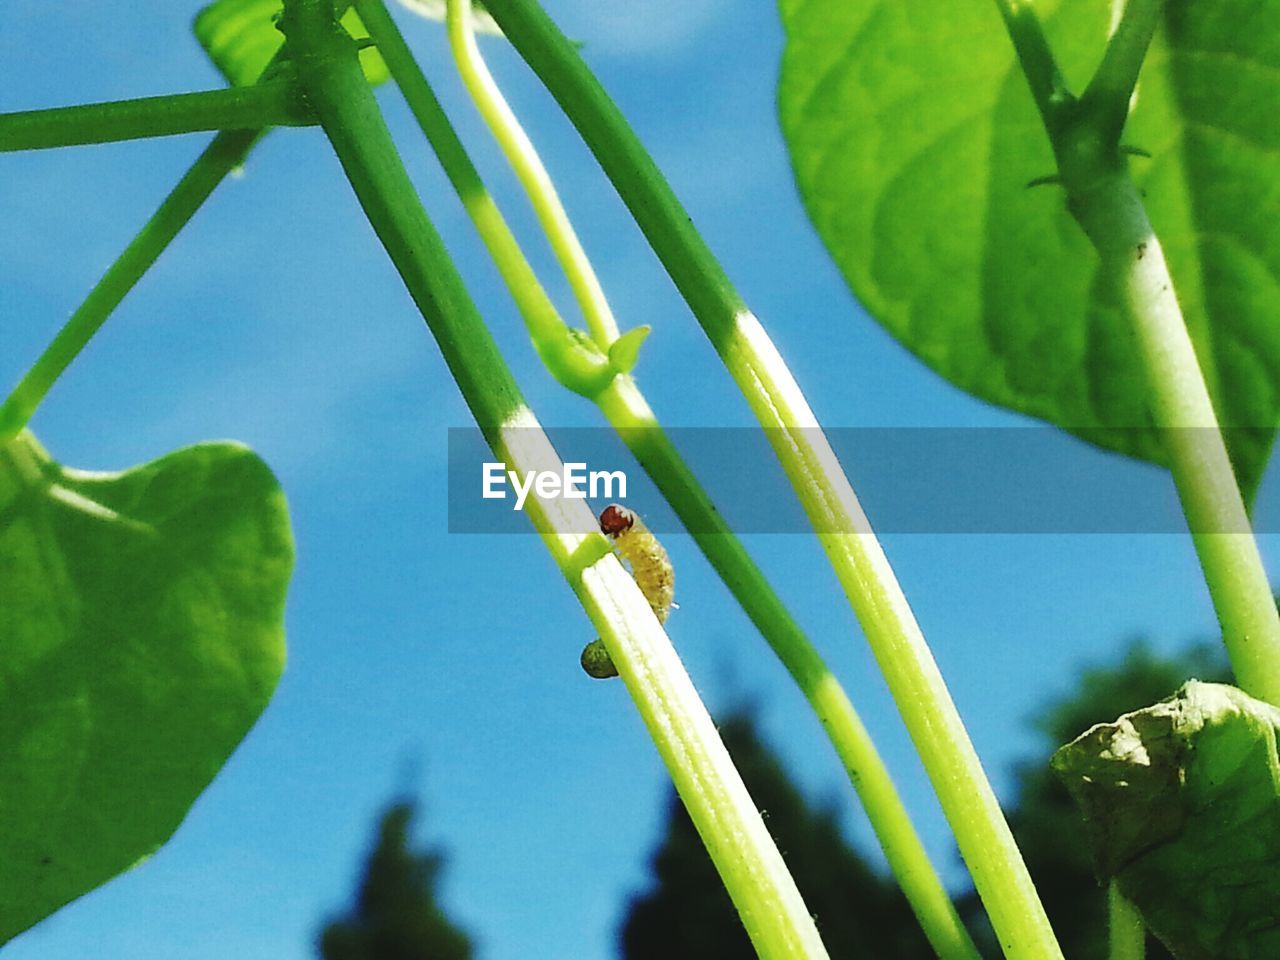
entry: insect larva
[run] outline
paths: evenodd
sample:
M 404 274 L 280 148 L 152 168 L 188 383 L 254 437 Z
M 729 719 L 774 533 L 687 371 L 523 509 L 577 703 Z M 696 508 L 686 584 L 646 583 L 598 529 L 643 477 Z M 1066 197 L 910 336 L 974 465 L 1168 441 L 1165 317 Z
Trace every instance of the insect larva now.
M 613 539 L 615 552 L 629 567 L 632 575 L 660 623 L 665 623 L 674 604 L 674 570 L 667 552 L 634 512 L 618 504 L 610 504 L 600 515 L 600 530 Z M 589 676 L 604 679 L 618 674 L 601 640 L 596 639 L 585 647 L 579 661 Z
M 667 552 L 635 513 L 617 504 L 611 504 L 600 515 L 601 530 L 613 538 L 616 552 L 630 566 L 632 574 L 661 624 L 665 622 L 673 605 L 674 595 L 674 571 Z

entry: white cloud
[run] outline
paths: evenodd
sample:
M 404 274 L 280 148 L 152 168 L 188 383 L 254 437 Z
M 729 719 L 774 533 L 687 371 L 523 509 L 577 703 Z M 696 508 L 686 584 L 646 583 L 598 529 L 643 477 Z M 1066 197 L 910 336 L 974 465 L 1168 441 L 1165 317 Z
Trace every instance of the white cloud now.
M 402 5 L 425 18 L 438 21 L 444 21 L 446 13 L 446 0 L 401 0 Z M 500 30 L 487 12 L 473 8 L 473 22 L 474 28 L 478 33 L 500 34 Z
M 628 57 L 672 56 L 683 52 L 698 42 L 731 7 L 727 0 L 559 0 L 549 6 L 553 17 L 567 34 L 583 42 L 593 54 Z

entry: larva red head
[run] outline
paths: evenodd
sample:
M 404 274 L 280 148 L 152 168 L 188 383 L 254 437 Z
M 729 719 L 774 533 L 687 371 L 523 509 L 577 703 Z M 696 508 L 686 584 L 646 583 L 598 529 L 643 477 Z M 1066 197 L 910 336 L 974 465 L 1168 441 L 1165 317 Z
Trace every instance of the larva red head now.
M 611 504 L 604 509 L 600 516 L 600 527 L 603 533 L 615 537 L 632 527 L 635 519 L 634 514 L 626 508 L 618 504 Z

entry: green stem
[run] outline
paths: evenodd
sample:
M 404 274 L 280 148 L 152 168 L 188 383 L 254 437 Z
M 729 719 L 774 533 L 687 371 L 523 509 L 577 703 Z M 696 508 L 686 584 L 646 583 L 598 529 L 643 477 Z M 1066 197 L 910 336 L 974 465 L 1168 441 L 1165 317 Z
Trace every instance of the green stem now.
M 761 957 L 772 958 L 823 958 L 827 956 L 802 899 L 676 654 L 646 600 L 598 533 L 580 534 L 593 519 L 582 500 L 536 501 L 529 515 L 601 635 L 654 740 Z M 286 0 L 283 24 L 297 60 L 299 74 L 361 204 L 434 335 L 467 403 L 496 453 L 516 470 L 558 469 L 559 460 L 524 401 L 411 184 L 360 68 L 350 37 L 337 28 L 331 0 Z
M 618 337 L 619 331 L 606 297 L 567 215 L 552 181 L 531 142 L 499 89 L 480 54 L 473 31 L 470 0 L 447 0 L 447 22 L 450 44 L 460 76 L 483 117 L 524 187 L 583 313 L 592 336 L 598 346 L 606 350 Z
M 0 445 L 15 437 L 24 427 L 60 375 L 88 343 L 116 307 L 153 264 L 218 185 L 233 170 L 240 165 L 261 132 L 252 130 L 220 133 L 202 153 L 165 200 L 96 285 L 0 407 Z
M 528 311 L 527 321 L 536 340 L 546 338 L 564 326 L 559 313 L 542 288 L 434 92 L 382 0 L 355 0 L 355 8 L 443 169 L 508 286 L 525 292 L 523 305 Z
M 1070 112 L 1046 124 L 1070 210 L 1100 256 L 1102 272 L 1119 293 L 1130 315 L 1146 372 L 1152 418 L 1162 433 L 1165 450 L 1239 686 L 1253 697 L 1280 705 L 1280 618 L 1201 367 L 1181 311 L 1162 248 L 1147 215 L 1141 194 L 1128 172 L 1119 143 L 1142 62 L 1163 8 L 1163 0 L 1127 0 L 1099 67 L 1084 96 Z
M 889 865 L 937 955 L 944 960 L 977 960 L 979 955 L 920 840 L 890 774 L 846 692 L 723 517 L 663 429 L 631 376 L 619 376 L 595 401 L 663 495 L 808 700 L 837 752 L 859 797 Z
M 290 82 L 275 80 L 261 84 L 208 91 L 4 114 L 0 114 L 0 152 L 40 149 L 73 145 L 103 143 L 204 131 L 233 130 L 255 130 L 278 125 L 309 125 L 316 122 Z
M 615 375 L 602 350 L 594 350 L 571 335 L 555 306 L 541 286 L 399 30 L 381 0 L 355 0 L 355 8 L 402 93 L 508 288 L 520 292 L 517 301 L 540 356 L 562 384 L 590 397 Z
M 1035 102 L 1046 126 L 1052 128 L 1057 122 L 1057 118 L 1073 99 L 1050 47 L 1037 14 L 1030 0 L 996 0 L 997 6 L 1005 22 Z
M 1129 113 L 1132 97 L 1145 56 L 1164 9 L 1165 0 L 1121 0 L 1124 6 L 1111 34 L 1102 60 L 1080 100 L 1081 109 L 1098 125 L 1100 137 L 1117 144 Z
M 703 552 L 798 684 L 823 724 L 860 797 L 890 865 L 937 953 L 945 960 L 974 960 L 978 955 L 918 837 L 887 770 L 846 693 L 738 539 L 729 528 L 661 426 L 631 377 L 615 376 L 605 389 L 589 393 L 672 506 Z M 566 382 L 551 360 L 565 326 L 521 250 L 382 0 L 356 0 L 357 10 L 517 303 L 539 352 L 559 381 Z
M 1145 927 L 1140 914 L 1134 906 L 1122 895 L 1116 882 L 1112 881 L 1108 888 L 1109 947 L 1107 960 L 1144 960 L 1146 939 Z
M 1162 436 L 1172 473 L 1215 608 L 1238 686 L 1255 698 L 1280 705 L 1280 617 L 1198 359 L 1181 311 L 1162 248 L 1146 214 L 1140 192 L 1120 163 L 1108 171 L 1087 170 L 1064 179 L 1070 208 L 1098 251 L 1104 274 L 1116 285 L 1130 314 L 1147 374 L 1150 410 Z
M 533 0 L 487 0 L 486 8 L 553 95 L 596 156 L 738 384 L 767 433 L 819 537 L 866 634 L 948 818 L 995 929 L 1010 958 L 1061 958 L 1061 953 L 999 805 L 912 612 L 844 474 L 817 421 L 773 343 L 740 298 L 643 146 L 573 47 Z

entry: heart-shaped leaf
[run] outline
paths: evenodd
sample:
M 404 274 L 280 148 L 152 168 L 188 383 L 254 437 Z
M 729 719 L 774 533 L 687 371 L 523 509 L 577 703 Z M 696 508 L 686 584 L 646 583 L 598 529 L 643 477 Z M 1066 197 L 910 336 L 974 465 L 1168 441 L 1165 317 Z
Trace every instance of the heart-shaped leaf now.
M 283 8 L 282 0 L 217 0 L 201 10 L 195 20 L 193 28 L 197 38 L 214 63 L 232 85 L 247 85 L 257 82 L 272 59 L 283 45 L 283 37 L 276 26 L 276 21 Z M 360 51 L 361 62 L 367 81 L 376 85 L 388 80 L 389 72 L 376 48 L 369 47 Z M 368 33 L 354 9 L 348 9 L 340 21 L 355 39 L 368 39 Z
M 1054 186 L 1027 187 L 1056 170 L 1049 144 L 995 4 L 987 0 L 781 0 L 787 39 L 779 92 L 780 114 L 799 188 L 813 223 L 856 295 L 879 322 L 935 371 L 980 398 L 1032 415 L 1128 454 L 1163 462 L 1160 444 L 1149 427 L 1146 381 L 1128 320 L 1099 276 L 1097 257 Z M 1280 122 L 1272 105 L 1280 101 L 1280 0 L 1217 0 L 1213 3 L 1171 2 L 1145 67 L 1125 141 L 1152 156 L 1131 161 L 1165 251 L 1220 421 L 1235 428 L 1227 438 L 1241 484 L 1251 494 L 1265 465 L 1280 413 Z M 1037 0 L 1035 5 L 1073 90 L 1082 90 L 1102 54 L 1110 17 L 1111 0 Z
M 0 825 L 0 943 L 148 856 L 168 838 L 266 706 L 283 667 L 283 606 L 294 555 L 283 493 L 267 467 L 246 448 L 219 442 L 191 447 L 122 473 L 89 473 L 66 469 L 51 460 L 28 433 L 0 448 Z
M 1191 681 L 1171 699 L 1093 728 L 1055 754 L 1052 764 L 1083 811 L 1100 880 L 1118 879 L 1122 893 L 1140 909 L 1145 923 L 1180 960 L 1263 960 L 1280 956 L 1280 761 L 1276 758 L 1280 710 L 1252 699 L 1233 687 Z

